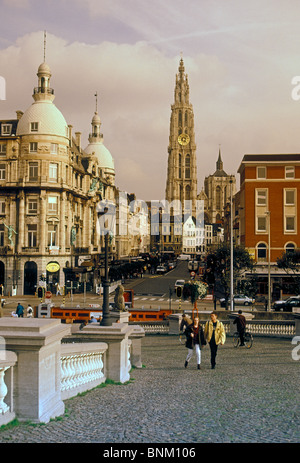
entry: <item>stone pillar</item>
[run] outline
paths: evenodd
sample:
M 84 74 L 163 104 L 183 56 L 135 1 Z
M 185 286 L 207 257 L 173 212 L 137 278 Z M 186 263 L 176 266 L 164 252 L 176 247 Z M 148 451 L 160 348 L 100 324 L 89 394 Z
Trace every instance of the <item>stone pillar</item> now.
M 134 327 L 125 323 L 112 323 L 112 326 L 101 326 L 97 324 L 90 324 L 86 326 L 79 332 L 74 333 L 74 336 L 78 335 L 82 338 L 83 342 L 103 342 L 108 344 L 108 350 L 106 354 L 105 376 L 109 379 L 123 383 L 130 379 L 130 368 L 131 370 L 130 353 L 131 341 L 129 338 L 134 331 Z
M 39 319 L 13 318 L 5 317 L 0 319 L 0 334 L 5 340 L 6 349 L 15 352 L 17 356 L 17 364 L 14 382 L 14 412 L 20 421 L 29 420 L 36 422 L 48 422 L 51 418 L 64 414 L 64 404 L 61 399 L 61 386 L 60 382 L 61 376 L 61 339 L 65 336 L 70 334 L 70 326 L 61 324 L 60 320 L 50 319 Z

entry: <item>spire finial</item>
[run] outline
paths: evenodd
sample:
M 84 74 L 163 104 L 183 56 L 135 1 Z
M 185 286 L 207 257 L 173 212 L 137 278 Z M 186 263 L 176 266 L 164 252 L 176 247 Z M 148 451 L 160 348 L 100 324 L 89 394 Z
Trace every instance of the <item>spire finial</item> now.
M 98 111 L 98 96 L 97 91 L 94 96 L 96 97 L 96 109 L 95 113 L 99 112 Z
M 46 50 L 46 31 L 44 31 L 44 62 L 45 64 Z

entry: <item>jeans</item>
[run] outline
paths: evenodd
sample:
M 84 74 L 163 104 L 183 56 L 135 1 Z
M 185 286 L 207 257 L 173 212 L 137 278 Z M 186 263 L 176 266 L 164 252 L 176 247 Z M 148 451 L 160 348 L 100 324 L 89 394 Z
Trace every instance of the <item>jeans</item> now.
M 197 362 L 198 366 L 201 362 L 201 351 L 200 346 L 199 344 L 195 344 L 193 349 L 188 349 L 188 353 L 186 358 L 186 362 L 189 362 L 193 355 L 194 349 L 196 353 Z
M 215 342 L 214 338 L 213 337 L 209 343 L 211 352 L 211 366 L 214 368 L 216 364 L 216 359 L 218 346 Z

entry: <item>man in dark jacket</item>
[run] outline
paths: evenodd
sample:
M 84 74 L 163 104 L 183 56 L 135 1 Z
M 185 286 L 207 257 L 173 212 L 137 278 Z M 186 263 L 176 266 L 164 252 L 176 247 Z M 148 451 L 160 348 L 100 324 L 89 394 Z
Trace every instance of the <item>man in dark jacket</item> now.
M 16 310 L 16 314 L 19 316 L 17 317 L 23 317 L 24 312 L 24 308 L 19 302 Z
M 240 345 L 242 346 L 246 345 L 244 343 L 244 337 L 246 326 L 246 320 L 245 316 L 242 315 L 242 310 L 239 310 L 238 313 L 239 315 L 234 319 L 233 323 L 237 325 L 237 330 L 239 334 L 240 340 L 241 341 Z

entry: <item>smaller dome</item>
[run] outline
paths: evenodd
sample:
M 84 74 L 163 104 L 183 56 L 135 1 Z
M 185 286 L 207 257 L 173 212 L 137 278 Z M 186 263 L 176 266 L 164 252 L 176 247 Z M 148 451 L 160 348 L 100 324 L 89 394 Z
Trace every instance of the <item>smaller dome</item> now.
M 47 74 L 51 75 L 51 71 L 49 65 L 44 62 L 39 66 L 38 71 L 37 75 L 38 74 L 40 73 Z
M 89 143 L 89 145 L 84 150 L 87 155 L 91 155 L 94 153 L 98 160 L 99 166 L 105 169 L 113 170 L 114 172 L 114 161 L 110 152 L 104 145 L 101 141 L 96 143 Z
M 92 122 L 93 125 L 97 124 L 101 124 L 101 120 L 100 117 L 96 111 L 93 117 Z

